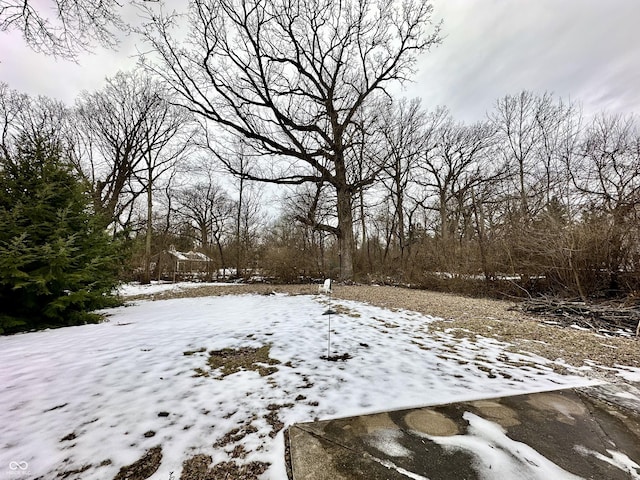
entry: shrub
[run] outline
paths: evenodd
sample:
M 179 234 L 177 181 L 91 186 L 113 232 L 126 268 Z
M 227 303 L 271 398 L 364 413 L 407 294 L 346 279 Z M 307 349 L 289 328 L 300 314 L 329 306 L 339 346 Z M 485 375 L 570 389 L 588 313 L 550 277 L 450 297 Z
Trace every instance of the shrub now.
M 14 154 L 0 155 L 0 333 L 10 333 L 21 330 L 80 324 L 99 320 L 98 316 L 89 312 L 115 303 L 110 294 L 116 283 L 117 263 L 116 249 L 91 209 L 91 200 L 86 186 L 74 173 L 59 144 L 46 138 L 37 137 L 20 139 Z

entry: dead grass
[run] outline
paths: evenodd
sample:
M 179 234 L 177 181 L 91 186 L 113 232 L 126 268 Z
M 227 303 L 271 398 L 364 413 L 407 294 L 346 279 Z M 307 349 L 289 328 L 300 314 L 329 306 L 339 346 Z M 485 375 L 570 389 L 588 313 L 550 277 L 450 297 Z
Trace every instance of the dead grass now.
M 160 465 L 162 458 L 162 450 L 160 445 L 149 450 L 137 461 L 130 465 L 121 468 L 114 480 L 145 480 L 152 476 L 156 472 Z
M 155 300 L 159 300 L 175 298 L 184 298 L 214 296 L 231 295 L 254 294 L 268 295 L 276 293 L 284 293 L 296 295 L 305 294 L 318 294 L 318 285 L 280 285 L 258 284 L 240 284 L 233 286 L 220 286 L 208 285 L 201 287 L 190 288 L 180 291 L 170 291 L 153 294 L 144 294 L 128 297 L 127 300 L 151 299 Z
M 231 430 L 224 434 L 217 442 L 213 444 L 213 447 L 217 448 L 226 446 L 240 441 L 246 437 L 244 436 L 258 432 L 258 430 L 251 422 L 255 419 L 248 419 L 245 424 L 240 427 Z
M 280 361 L 269 356 L 270 350 L 270 346 L 266 345 L 259 348 L 248 347 L 244 347 L 236 349 L 226 348 L 209 352 L 209 358 L 207 362 L 212 371 L 220 369 L 218 379 L 240 371 L 251 370 L 258 372 L 262 376 L 267 376 L 279 370 L 275 367 L 269 365 L 280 365 Z
M 622 338 L 603 338 L 591 332 L 556 326 L 543 323 L 544 318 L 528 316 L 520 312 L 509 310 L 513 306 L 513 302 L 490 299 L 472 298 L 452 294 L 391 287 L 353 286 L 337 287 L 333 295 L 343 299 L 363 302 L 382 307 L 393 309 L 404 309 L 443 318 L 428 325 L 428 330 L 447 331 L 461 337 L 472 337 L 476 335 L 495 338 L 513 344 L 512 350 L 531 352 L 552 360 L 561 359 L 573 366 L 582 366 L 587 359 L 605 366 L 626 365 L 640 368 L 639 343 L 638 339 Z
M 234 462 L 221 462 L 209 468 L 212 460 L 210 456 L 199 454 L 187 460 L 183 463 L 183 469 L 180 480 L 223 480 L 227 479 L 240 480 L 257 480 L 269 467 L 268 463 L 254 461 L 243 465 L 238 464 Z

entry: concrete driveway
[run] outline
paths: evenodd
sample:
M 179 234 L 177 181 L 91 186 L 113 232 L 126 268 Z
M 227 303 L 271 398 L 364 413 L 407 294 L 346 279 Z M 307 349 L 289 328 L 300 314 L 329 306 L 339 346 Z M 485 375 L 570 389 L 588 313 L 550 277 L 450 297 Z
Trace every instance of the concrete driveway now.
M 583 479 L 614 480 L 640 479 L 640 390 L 636 384 L 620 383 L 434 406 L 294 425 L 288 429 L 290 475 L 293 480 L 331 480 L 352 479 L 375 480 L 426 479 L 430 480 L 517 479 Z

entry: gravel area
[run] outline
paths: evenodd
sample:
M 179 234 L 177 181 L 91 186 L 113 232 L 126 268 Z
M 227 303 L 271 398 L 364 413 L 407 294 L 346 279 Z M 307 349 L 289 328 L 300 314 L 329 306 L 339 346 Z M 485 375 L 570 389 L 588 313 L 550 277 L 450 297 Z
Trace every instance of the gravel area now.
M 476 335 L 491 337 L 513 344 L 513 350 L 531 352 L 552 360 L 561 359 L 568 364 L 579 367 L 590 361 L 604 367 L 613 367 L 617 365 L 640 367 L 640 340 L 636 338 L 606 337 L 591 332 L 544 323 L 545 318 L 528 316 L 520 312 L 509 310 L 515 303 L 500 300 L 466 297 L 452 294 L 387 286 L 334 286 L 332 296 L 338 299 L 351 300 L 391 309 L 405 309 L 441 318 L 425 327 L 431 330 L 446 330 L 461 337 L 472 337 Z M 159 299 L 236 294 L 257 294 L 286 293 L 294 295 L 318 293 L 318 285 L 275 285 L 251 284 L 232 286 L 209 286 L 153 295 L 134 297 L 130 299 Z M 598 373 L 606 376 L 607 370 L 598 369 Z

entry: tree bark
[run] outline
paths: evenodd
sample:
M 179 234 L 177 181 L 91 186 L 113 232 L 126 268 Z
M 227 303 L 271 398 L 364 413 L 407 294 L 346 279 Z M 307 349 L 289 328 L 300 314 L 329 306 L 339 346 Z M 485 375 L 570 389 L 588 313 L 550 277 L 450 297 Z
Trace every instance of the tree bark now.
M 337 187 L 337 204 L 338 226 L 339 256 L 340 254 L 340 280 L 352 280 L 354 271 L 353 266 L 353 259 L 355 247 L 355 241 L 353 229 L 352 195 L 347 185 Z
M 360 190 L 359 194 L 361 229 L 362 227 L 362 243 L 361 247 L 363 252 L 366 253 L 367 263 L 370 273 L 373 269 L 370 248 L 370 243 L 368 237 L 366 222 L 366 218 L 364 206 L 364 191 Z
M 242 210 L 243 206 L 243 202 L 244 178 L 241 176 L 239 180 L 239 193 L 236 217 L 236 276 L 239 277 L 241 276 L 242 268 L 242 255 L 241 232 Z M 244 170 L 244 162 L 242 158 L 241 160 L 242 164 L 241 169 Z
M 152 216 L 153 212 L 152 207 L 152 172 L 149 168 L 149 174 L 147 186 L 147 228 L 145 242 L 145 257 L 144 272 L 141 284 L 150 284 L 151 278 L 151 272 L 150 268 L 151 262 L 152 232 Z

